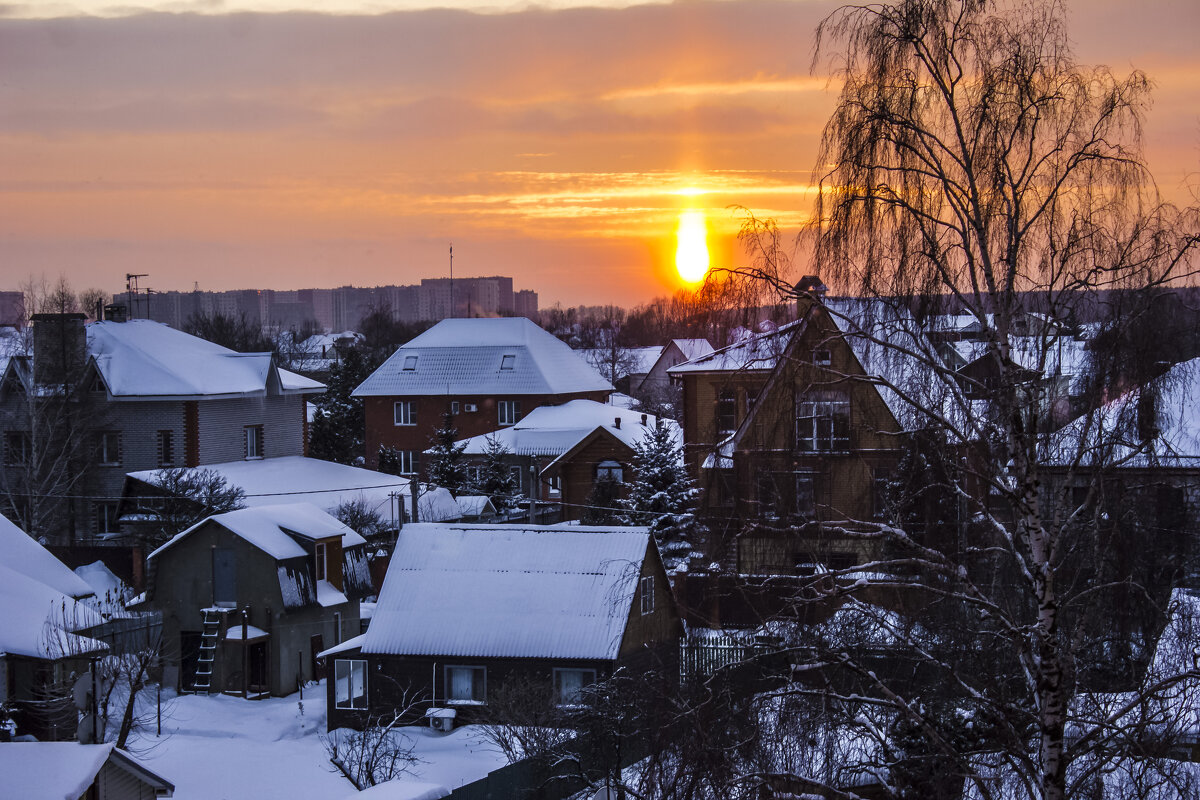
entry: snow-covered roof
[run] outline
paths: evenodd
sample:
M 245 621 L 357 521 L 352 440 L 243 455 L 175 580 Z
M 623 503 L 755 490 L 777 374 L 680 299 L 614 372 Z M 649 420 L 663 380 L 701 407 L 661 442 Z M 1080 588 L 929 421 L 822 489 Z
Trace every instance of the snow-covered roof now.
M 363 537 L 335 518 L 310 503 L 295 502 L 283 504 L 259 506 L 213 515 L 181 532 L 151 553 L 149 557 L 154 558 L 173 546 L 210 521 L 218 524 L 277 560 L 282 560 L 306 556 L 306 551 L 295 539 L 314 540 L 340 536 L 343 548 L 364 544 Z
M 795 321 L 764 333 L 753 335 L 718 350 L 712 351 L 670 368 L 667 373 L 674 375 L 689 373 L 706 372 L 771 371 L 785 350 L 792 336 L 802 326 L 802 321 Z
M 84 745 L 74 742 L 13 742 L 0 745 L 0 792 L 5 797 L 45 800 L 76 800 L 85 795 L 105 764 L 111 760 L 117 766 L 136 775 L 140 780 L 156 789 L 166 789 L 168 794 L 155 796 L 170 796 L 174 786 L 124 751 L 115 748 L 114 743 Z
M 4 516 L 0 514 L 0 563 L 14 570 L 46 585 L 67 596 L 78 599 L 94 593 L 92 587 L 36 541 Z
M 655 416 L 589 400 L 578 399 L 559 405 L 538 407 L 514 425 L 500 429 L 494 432 L 465 439 L 461 443 L 466 445 L 465 454 L 478 455 L 486 452 L 489 438 L 495 439 L 507 448 L 509 454 L 521 456 L 557 456 L 569 450 L 598 427 L 603 427 L 621 441 L 631 447 L 649 431 L 653 431 L 656 420 Z M 620 428 L 616 426 L 617 418 L 621 420 Z
M 643 375 L 649 372 L 664 350 L 663 346 L 649 346 L 645 347 L 621 348 L 617 352 L 617 378 L 629 375 Z M 613 358 L 613 350 L 603 348 L 587 348 L 576 351 L 595 369 L 602 379 L 607 379 L 607 374 Z
M 1127 467 L 1167 467 L 1200 468 L 1200 405 L 1195 401 L 1200 395 L 1200 357 L 1174 366 L 1147 387 L 1139 387 L 1111 401 L 1094 413 L 1083 415 L 1047 437 L 1047 463 L 1060 466 L 1075 464 L 1095 466 L 1116 465 Z M 1139 434 L 1149 426 L 1138 424 L 1141 413 L 1153 407 L 1157 435 L 1143 442 Z M 1142 405 L 1141 396 L 1151 390 L 1155 397 L 1153 404 Z
M 682 339 L 679 338 L 671 340 L 682 353 L 686 359 L 693 360 L 714 352 L 714 348 L 708 340 L 704 338 L 690 338 Z
M 560 394 L 612 391 L 612 386 L 598 375 L 577 352 L 527 319 L 514 317 L 489 319 L 446 319 L 401 347 L 354 391 L 354 396 L 493 395 Z
M 0 653 L 52 660 L 74 655 L 86 654 L 106 649 L 103 643 L 74 633 L 103 623 L 99 612 L 22 572 L 0 562 Z
M 401 530 L 372 621 L 362 641 L 364 653 L 486 657 L 613 659 L 617 656 L 649 540 L 648 529 L 583 527 L 557 528 L 476 525 L 412 524 Z
M 240 353 L 150 320 L 132 320 L 125 322 L 96 322 L 86 326 L 88 351 L 102 377 L 109 394 L 115 399 L 155 398 L 160 399 L 183 399 L 266 395 L 275 380 L 282 393 L 317 393 L 325 390 L 323 384 L 276 367 L 270 353 Z
M 390 519 L 393 493 L 408 497 L 411 482 L 406 478 L 352 466 L 300 456 L 285 456 L 258 460 L 244 460 L 204 465 L 200 469 L 211 470 L 221 475 L 229 485 L 241 488 L 245 494 L 243 504 L 250 507 L 288 502 L 307 502 L 330 511 L 345 502 L 362 500 L 369 508 L 385 518 Z M 422 494 L 419 500 L 422 518 L 432 521 L 457 519 L 457 510 L 452 497 L 442 497 L 436 494 Z M 159 469 L 128 473 L 129 477 L 155 486 L 160 482 L 162 473 Z

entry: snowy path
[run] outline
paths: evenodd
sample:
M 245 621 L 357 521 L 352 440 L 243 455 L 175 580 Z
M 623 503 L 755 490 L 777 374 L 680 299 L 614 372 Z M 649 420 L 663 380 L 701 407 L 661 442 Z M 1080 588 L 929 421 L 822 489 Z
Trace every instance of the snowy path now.
M 152 729 L 129 748 L 141 760 L 176 786 L 177 800 L 257 800 L 264 798 L 313 798 L 317 800 L 342 800 L 354 794 L 354 787 L 342 776 L 332 771 L 320 738 L 326 729 L 324 684 L 306 690 L 301 714 L 299 695 L 256 701 L 217 695 L 209 697 L 186 695 L 164 703 L 163 737 L 156 740 Z M 438 784 L 452 788 L 474 780 L 505 763 L 503 757 L 479 737 L 477 729 L 463 728 L 445 736 L 422 728 L 407 729 L 417 740 L 417 754 L 422 760 L 409 780 Z

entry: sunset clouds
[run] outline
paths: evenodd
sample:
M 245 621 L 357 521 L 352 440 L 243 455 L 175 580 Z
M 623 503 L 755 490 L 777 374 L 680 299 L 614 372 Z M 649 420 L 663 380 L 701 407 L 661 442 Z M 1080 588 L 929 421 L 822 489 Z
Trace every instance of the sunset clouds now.
M 117 288 L 127 272 L 148 272 L 154 288 L 337 285 L 412 282 L 444 271 L 446 246 L 453 240 L 460 274 L 514 274 L 520 287 L 539 288 L 545 301 L 634 303 L 673 290 L 673 237 L 680 209 L 707 208 L 713 232 L 730 234 L 738 222 L 726 207 L 740 204 L 793 229 L 809 210 L 815 146 L 837 88 L 810 72 L 813 27 L 830 6 L 815 2 L 696 2 L 486 14 L 433 8 L 372 15 L 297 13 L 144 13 L 125 16 L 30 19 L 15 5 L 0 22 L 0 251 L 7 289 L 31 272 L 65 273 L 76 282 Z M 1147 133 L 1153 165 L 1165 190 L 1175 192 L 1200 163 L 1192 5 L 1166 3 L 1133 13 L 1120 6 L 1094 6 L 1072 26 L 1084 59 L 1150 71 L 1159 86 Z

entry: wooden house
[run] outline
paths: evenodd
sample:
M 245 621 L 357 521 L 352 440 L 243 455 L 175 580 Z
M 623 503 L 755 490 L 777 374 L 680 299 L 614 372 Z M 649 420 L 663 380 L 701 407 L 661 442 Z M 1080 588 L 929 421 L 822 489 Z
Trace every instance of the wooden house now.
M 142 606 L 162 611 L 165 654 L 182 690 L 287 695 L 304 683 L 324 677 L 314 655 L 360 631 L 358 599 L 372 591 L 363 537 L 309 502 L 241 509 L 211 516 L 177 535 L 149 556 L 147 599 Z
M 38 742 L 0 743 L 0 795 L 13 798 L 52 798 L 59 800 L 148 800 L 173 797 L 174 785 L 151 769 L 148 765 L 112 744 L 80 744 L 69 742 Z
M 328 682 L 329 728 L 360 726 L 365 718 L 392 712 L 407 700 L 418 699 L 420 708 L 452 709 L 460 720 L 489 719 L 489 699 L 506 686 L 542 686 L 546 703 L 569 705 L 577 702 L 580 688 L 610 675 L 618 664 L 636 661 L 662 645 L 672 650 L 683 630 L 654 541 L 646 528 L 458 526 L 431 523 L 406 526 L 401 533 L 368 632 L 325 653 L 333 679 Z

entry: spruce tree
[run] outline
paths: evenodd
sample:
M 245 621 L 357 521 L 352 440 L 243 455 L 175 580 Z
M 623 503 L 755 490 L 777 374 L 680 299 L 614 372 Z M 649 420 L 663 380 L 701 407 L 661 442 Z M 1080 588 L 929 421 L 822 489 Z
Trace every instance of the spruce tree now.
M 430 483 L 449 490 L 456 498 L 468 484 L 467 469 L 462 457 L 466 444 L 456 444 L 458 433 L 453 421 L 453 415 L 448 409 L 443 415 L 442 425 L 431 437 L 432 446 L 429 451 L 429 460 L 428 479 Z
M 317 409 L 310 429 L 309 454 L 315 458 L 346 464 L 361 463 L 364 445 L 365 419 L 362 400 L 352 396 L 352 392 L 372 371 L 371 366 L 357 347 L 346 349 L 341 359 L 332 366 L 327 384 L 327 390 L 316 402 Z
M 512 471 L 512 465 L 508 462 L 509 450 L 497 437 L 489 436 L 485 441 L 484 459 L 477 491 L 488 495 L 497 512 L 501 514 L 506 514 L 518 505 L 518 483 Z
M 654 428 L 635 444 L 632 465 L 633 478 L 626 498 L 619 502 L 624 510 L 620 520 L 627 524 L 649 526 L 656 539 L 669 572 L 683 564 L 691 550 L 695 527 L 694 509 L 698 492 L 684 465 L 680 448 L 669 427 L 660 419 Z

